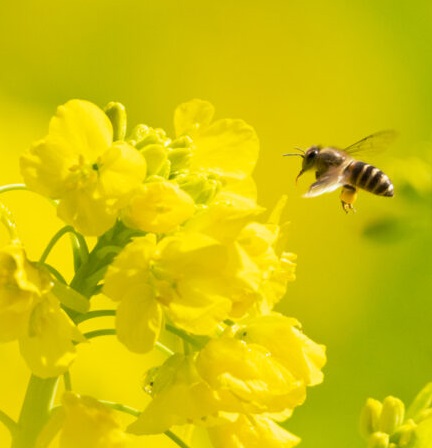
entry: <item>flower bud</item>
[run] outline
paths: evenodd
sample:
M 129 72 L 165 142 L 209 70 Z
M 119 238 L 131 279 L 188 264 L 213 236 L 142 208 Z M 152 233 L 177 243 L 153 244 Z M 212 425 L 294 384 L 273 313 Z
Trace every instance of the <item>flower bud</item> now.
M 105 108 L 105 112 L 112 124 L 113 128 L 113 141 L 124 140 L 126 134 L 127 126 L 127 119 L 125 106 L 120 103 L 116 102 L 110 102 Z
M 184 147 L 178 148 L 173 149 L 169 152 L 168 157 L 171 163 L 171 168 L 172 172 L 176 172 L 187 169 L 189 166 L 190 159 L 192 155 L 191 148 Z
M 384 399 L 381 413 L 379 421 L 379 427 L 381 431 L 391 435 L 403 422 L 405 413 L 405 407 L 402 401 L 395 397 L 389 396 Z
M 377 400 L 370 398 L 368 398 L 365 405 L 362 410 L 360 418 L 360 431 L 362 435 L 365 439 L 369 439 L 370 435 L 378 431 L 380 417 L 382 409 L 382 403 Z
M 165 147 L 159 144 L 151 144 L 144 147 L 141 151 L 142 154 L 146 160 L 147 164 L 147 176 L 158 175 L 161 170 L 163 170 L 167 160 L 167 151 Z

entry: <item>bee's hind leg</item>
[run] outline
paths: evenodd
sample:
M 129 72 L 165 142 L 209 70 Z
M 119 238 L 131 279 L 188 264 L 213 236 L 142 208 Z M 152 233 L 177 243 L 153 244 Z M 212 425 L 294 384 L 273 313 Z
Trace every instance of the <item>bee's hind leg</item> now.
M 347 213 L 351 210 L 355 213 L 355 207 L 354 209 L 353 205 L 357 198 L 357 192 L 356 188 L 350 185 L 344 185 L 342 188 L 340 196 L 342 206 L 344 211 Z

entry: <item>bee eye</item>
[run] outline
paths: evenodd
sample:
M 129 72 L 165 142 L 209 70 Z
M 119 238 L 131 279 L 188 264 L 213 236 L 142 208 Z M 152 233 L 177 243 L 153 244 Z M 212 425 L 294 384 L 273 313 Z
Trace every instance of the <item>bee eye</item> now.
M 310 150 L 310 152 L 308 152 L 307 156 L 306 156 L 308 160 L 311 160 L 315 158 L 316 157 L 318 153 L 318 149 L 315 148 L 315 149 Z

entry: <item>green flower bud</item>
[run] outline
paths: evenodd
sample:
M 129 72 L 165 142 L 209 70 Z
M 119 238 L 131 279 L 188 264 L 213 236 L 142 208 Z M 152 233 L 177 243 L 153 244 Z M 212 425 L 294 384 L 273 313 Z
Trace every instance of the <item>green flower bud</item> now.
M 136 147 L 138 149 L 144 148 L 146 146 L 152 144 L 159 144 L 163 146 L 167 146 L 170 142 L 170 139 L 166 137 L 165 131 L 159 128 L 154 129 L 143 124 L 138 124 L 132 131 L 129 137 L 128 141 L 131 145 Z
M 160 171 L 164 169 L 166 164 L 167 158 L 167 151 L 165 147 L 159 144 L 152 144 L 144 147 L 141 151 L 142 155 L 145 157 L 147 165 L 147 176 L 155 175 L 159 174 Z
M 173 173 L 183 170 L 187 169 L 189 167 L 189 163 L 192 153 L 191 148 L 180 147 L 182 148 L 177 148 L 173 149 L 168 153 L 168 157 L 171 163 L 171 169 Z
M 105 112 L 112 124 L 113 128 L 113 141 L 124 140 L 126 135 L 127 127 L 127 119 L 125 106 L 120 103 L 116 102 L 110 102 L 105 108 Z
M 365 439 L 369 438 L 371 434 L 375 433 L 379 428 L 379 421 L 382 409 L 382 403 L 377 400 L 370 398 L 368 398 L 365 405 L 362 410 L 360 418 L 360 431 L 362 435 Z
M 388 434 L 392 434 L 403 423 L 405 414 L 405 407 L 403 402 L 399 399 L 395 397 L 389 396 L 384 399 L 379 422 L 380 431 L 384 432 Z
M 204 174 L 193 174 L 185 173 L 175 178 L 179 186 L 191 196 L 196 204 L 205 204 L 209 202 L 216 194 L 220 188 L 220 182 L 214 179 L 210 179 Z
M 193 141 L 190 136 L 184 135 L 174 140 L 169 144 L 169 148 L 188 148 L 192 146 L 193 142 Z

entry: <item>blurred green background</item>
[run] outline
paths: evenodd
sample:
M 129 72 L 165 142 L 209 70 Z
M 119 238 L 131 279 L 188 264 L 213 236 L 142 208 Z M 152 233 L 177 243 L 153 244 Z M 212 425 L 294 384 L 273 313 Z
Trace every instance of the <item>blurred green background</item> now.
M 1 148 L 0 183 L 19 182 L 18 156 L 35 139 L 43 136 L 56 106 L 72 98 L 88 99 L 102 106 L 113 99 L 126 105 L 131 125 L 141 122 L 172 131 L 172 110 L 181 102 L 197 97 L 211 101 L 216 107 L 218 117 L 242 118 L 256 128 L 261 142 L 261 153 L 255 176 L 261 204 L 271 208 L 283 193 L 289 196 L 286 218 L 291 221 L 289 249 L 298 254 L 298 275 L 280 308 L 300 320 L 307 335 L 328 346 L 325 384 L 311 390 L 306 404 L 296 411 L 286 427 L 303 438 L 302 448 L 363 447 L 357 426 L 359 412 L 368 395 L 380 399 L 391 393 L 408 402 L 432 376 L 432 265 L 431 261 L 432 193 L 432 3 L 428 0 L 407 2 L 384 0 L 318 1 L 266 0 L 175 1 L 99 0 L 0 2 L 0 127 Z M 384 129 L 397 129 L 400 138 L 388 151 L 372 160 L 394 180 L 396 195 L 391 199 L 360 193 L 356 214 L 343 214 L 337 192 L 309 200 L 301 197 L 314 177 L 304 175 L 296 188 L 294 180 L 300 168 L 300 158 L 281 158 L 295 146 L 306 148 L 316 142 L 344 147 L 369 134 Z M 106 338 L 82 349 L 72 374 L 76 391 L 142 408 L 146 399 L 139 386 L 145 368 L 160 358 L 132 356 Z M 30 255 L 35 259 L 60 224 L 45 203 L 29 193 L 15 192 L 1 197 L 13 210 Z M 15 343 L 0 347 L 0 407 L 16 418 L 29 373 L 18 356 Z M 65 263 L 66 245 L 53 254 L 58 263 Z M 162 436 L 151 439 L 155 446 L 174 446 Z M 0 427 L 0 446 L 8 446 L 8 434 Z M 148 446 L 146 440 L 136 440 L 134 446 Z

